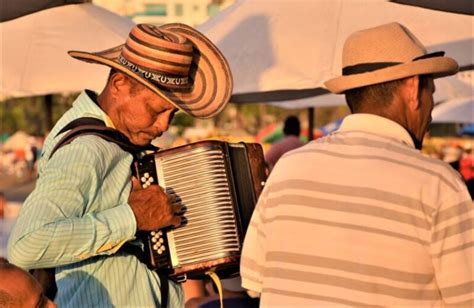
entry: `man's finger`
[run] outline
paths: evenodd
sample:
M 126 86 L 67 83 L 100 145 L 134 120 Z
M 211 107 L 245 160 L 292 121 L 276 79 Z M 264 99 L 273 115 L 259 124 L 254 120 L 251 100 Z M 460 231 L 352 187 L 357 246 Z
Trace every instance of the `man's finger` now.
M 132 187 L 132 191 L 139 190 L 141 189 L 141 185 L 139 180 L 135 177 L 133 176 L 131 177 Z
M 172 220 L 171 223 L 174 227 L 179 227 L 181 224 L 182 220 L 181 216 L 177 216 L 175 215 Z
M 176 213 L 181 213 L 181 210 L 182 212 L 184 206 L 180 203 L 174 203 L 173 205 L 172 203 L 173 212 Z

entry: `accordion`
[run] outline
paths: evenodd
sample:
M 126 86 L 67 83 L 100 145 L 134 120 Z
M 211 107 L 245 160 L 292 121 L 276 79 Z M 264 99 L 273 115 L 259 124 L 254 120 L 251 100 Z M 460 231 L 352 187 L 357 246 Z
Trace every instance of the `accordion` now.
M 174 195 L 177 202 L 183 205 L 182 224 L 176 228 L 171 227 L 147 233 L 145 237 L 145 250 L 148 265 L 159 272 L 166 274 L 171 279 L 181 282 L 187 279 L 198 279 L 203 277 L 208 270 L 212 270 L 223 278 L 232 276 L 238 273 L 242 243 L 253 211 L 266 179 L 262 147 L 255 143 L 232 143 L 208 140 L 160 151 L 146 155 L 136 162 L 136 170 L 142 186 L 157 184 L 164 188 L 167 194 Z

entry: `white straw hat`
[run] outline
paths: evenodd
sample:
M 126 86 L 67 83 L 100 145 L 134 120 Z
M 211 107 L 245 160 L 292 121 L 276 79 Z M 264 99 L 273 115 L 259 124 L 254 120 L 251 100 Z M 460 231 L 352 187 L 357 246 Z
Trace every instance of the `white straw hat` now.
M 343 47 L 342 64 L 342 76 L 325 81 L 325 86 L 333 93 L 340 94 L 347 90 L 405 78 L 417 75 L 429 74 L 436 78 L 455 74 L 459 67 L 455 60 L 444 56 L 444 52 L 437 52 L 428 54 L 425 48 L 413 34 L 405 27 L 398 23 L 391 23 L 356 32 L 348 37 Z

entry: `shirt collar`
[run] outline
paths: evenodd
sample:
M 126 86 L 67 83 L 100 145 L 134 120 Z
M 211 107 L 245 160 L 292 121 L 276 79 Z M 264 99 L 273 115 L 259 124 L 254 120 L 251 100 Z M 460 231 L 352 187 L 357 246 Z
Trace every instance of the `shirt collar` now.
M 115 129 L 115 127 L 112 121 L 109 116 L 105 113 L 99 105 L 97 100 L 97 96 L 98 96 L 96 92 L 90 90 L 86 90 L 81 93 L 80 97 L 80 101 L 85 101 L 85 104 L 90 104 L 88 105 L 96 110 L 94 110 L 96 115 L 100 115 L 101 118 L 104 122 L 107 127 Z
M 414 142 L 407 131 L 399 124 L 387 118 L 382 117 L 377 115 L 371 114 L 357 113 L 359 114 L 352 114 L 345 117 L 338 130 L 342 132 L 345 131 L 361 131 L 371 133 L 388 137 L 396 139 L 404 143 L 413 148 L 415 148 Z

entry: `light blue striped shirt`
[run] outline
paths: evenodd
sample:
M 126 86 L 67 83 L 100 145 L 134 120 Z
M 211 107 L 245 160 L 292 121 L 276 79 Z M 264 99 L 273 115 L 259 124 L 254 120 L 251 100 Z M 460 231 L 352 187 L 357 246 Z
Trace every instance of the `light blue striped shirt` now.
M 75 307 L 155 307 L 160 306 L 160 280 L 157 274 L 149 269 L 134 256 L 117 251 L 123 243 L 134 239 L 136 228 L 136 220 L 128 202 L 131 185 L 130 181 L 132 156 L 115 145 L 95 136 L 87 135 L 76 138 L 71 144 L 61 147 L 50 160 L 48 156 L 62 135 L 55 137 L 63 127 L 76 118 L 85 117 L 95 117 L 105 121 L 108 116 L 83 92 L 75 101 L 72 108 L 64 114 L 52 130 L 45 142 L 42 158 L 39 163 L 39 177 L 34 190 L 25 201 L 9 241 L 8 256 L 11 262 L 26 269 L 55 267 L 58 292 L 55 302 L 60 306 Z M 183 294 L 180 286 L 170 282 L 169 307 L 183 307 Z

